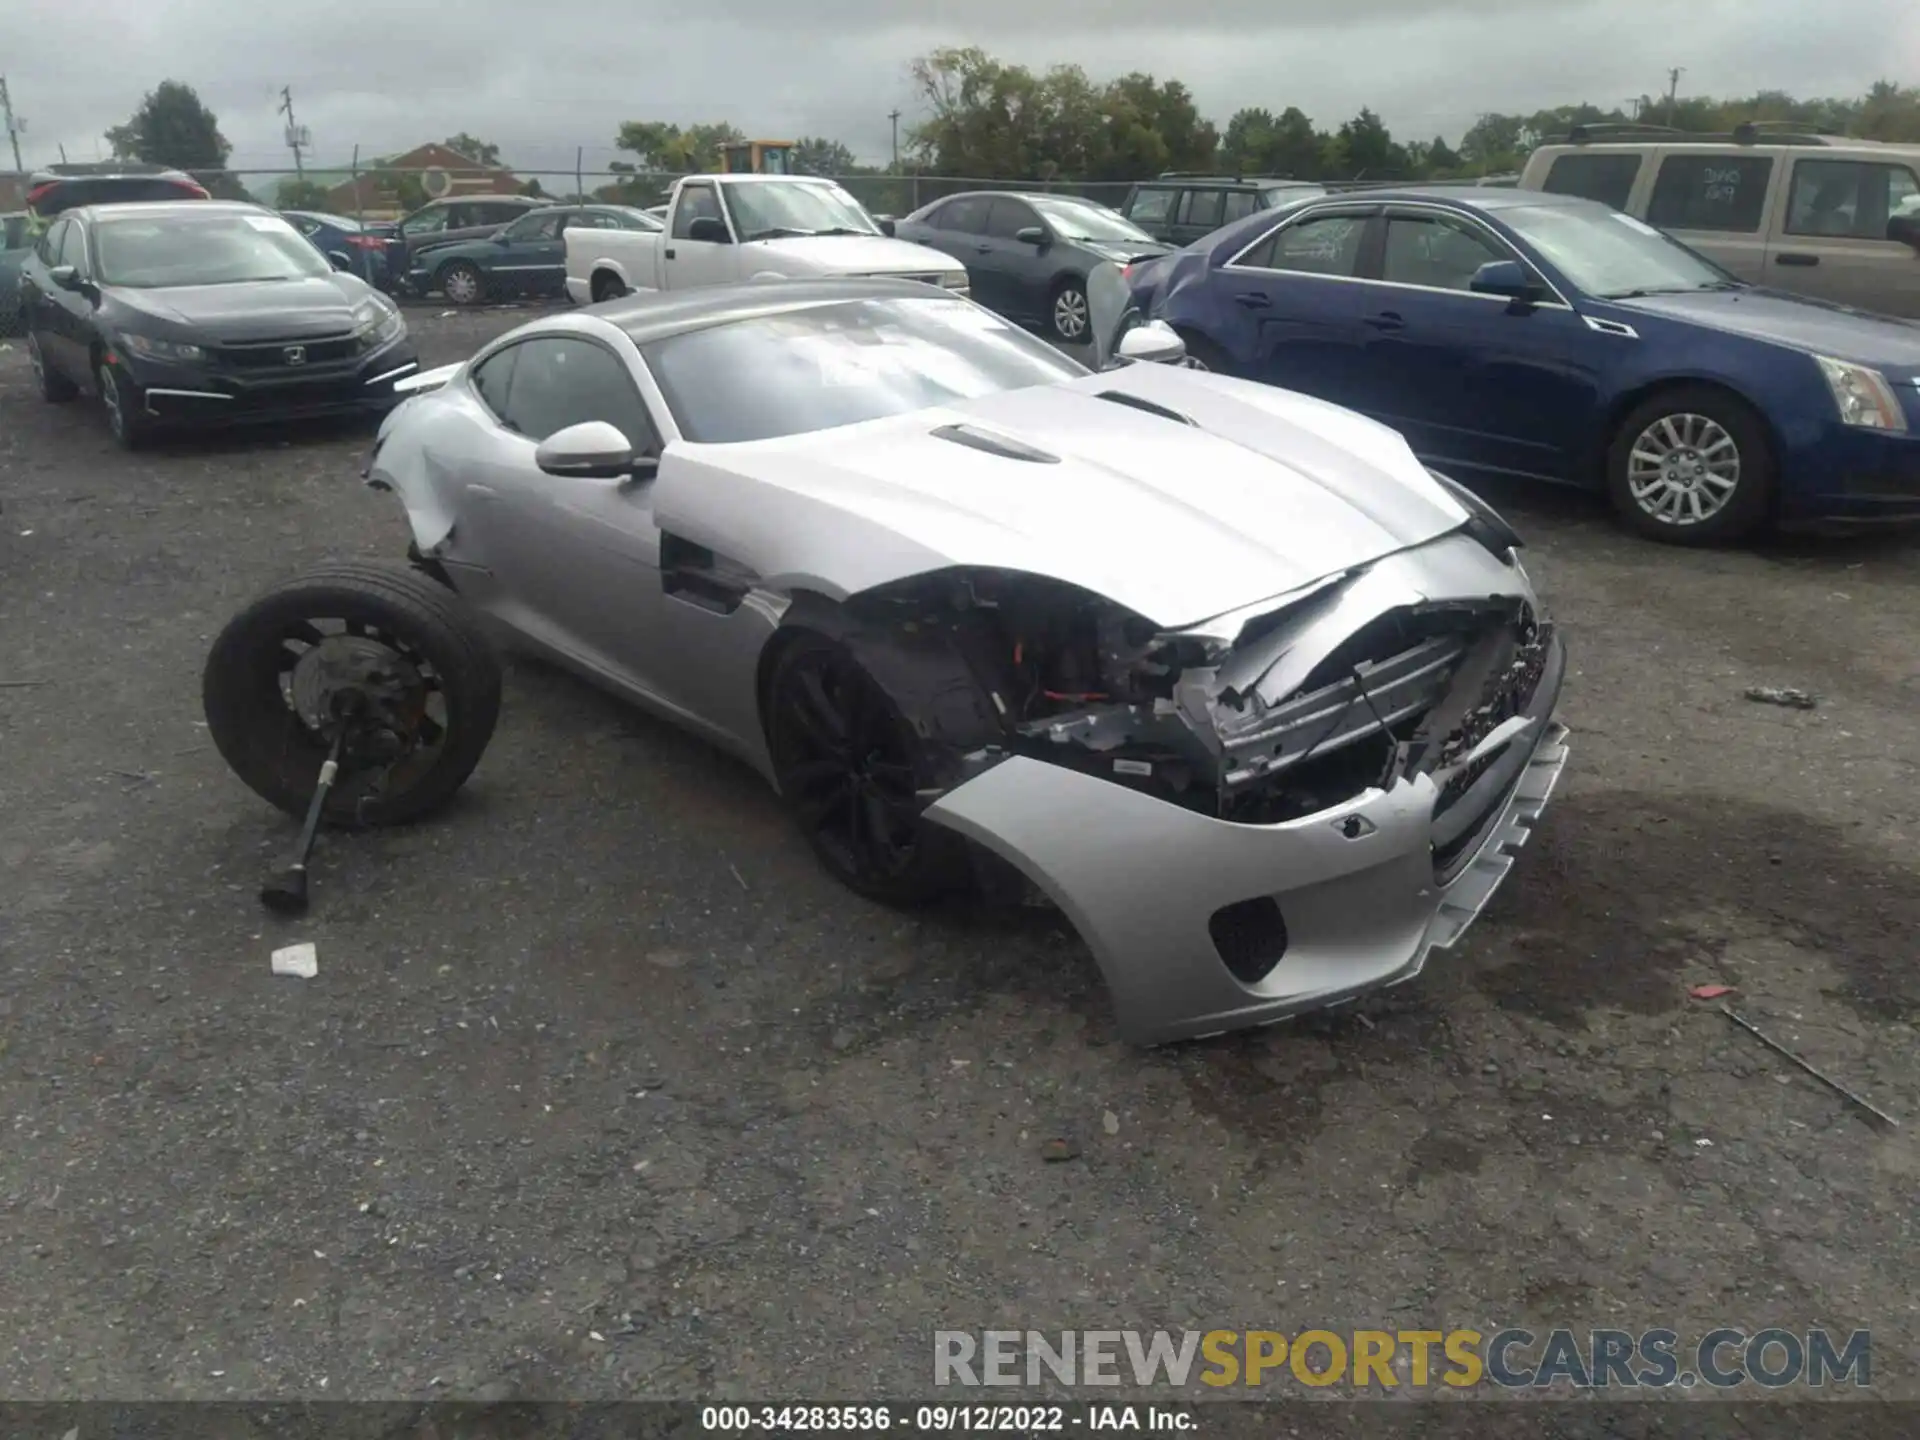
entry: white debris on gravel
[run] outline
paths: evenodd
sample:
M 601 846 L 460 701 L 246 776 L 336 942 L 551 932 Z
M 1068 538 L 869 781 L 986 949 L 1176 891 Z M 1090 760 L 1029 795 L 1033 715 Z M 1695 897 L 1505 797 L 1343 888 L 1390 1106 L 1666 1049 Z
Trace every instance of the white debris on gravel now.
M 295 945 L 274 950 L 271 956 L 271 968 L 273 974 L 308 979 L 316 978 L 317 973 L 317 952 L 315 944 L 308 941 Z

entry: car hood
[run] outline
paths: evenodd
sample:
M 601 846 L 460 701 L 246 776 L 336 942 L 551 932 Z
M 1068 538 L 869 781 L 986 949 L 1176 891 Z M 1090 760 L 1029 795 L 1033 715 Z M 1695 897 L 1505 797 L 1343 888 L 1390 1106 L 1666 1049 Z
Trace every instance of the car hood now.
M 1045 575 L 1085 588 L 1167 628 L 1204 622 L 1443 535 L 1464 523 L 1467 512 L 1429 475 L 1396 431 L 1324 402 L 1236 379 L 1165 366 L 1137 366 L 797 437 L 722 446 L 669 446 L 655 496 L 661 526 L 749 563 L 772 586 L 816 586 L 841 596 L 953 565 L 1005 568 Z
M 292 280 L 159 289 L 116 289 L 109 292 L 122 321 L 149 318 L 219 340 L 237 341 L 338 335 L 354 328 L 353 310 L 369 293 L 363 282 L 343 275 Z
M 1920 368 L 1920 324 L 1822 301 L 1761 289 L 1747 289 L 1650 296 L 1611 302 L 1621 308 L 1707 326 L 1728 332 L 1868 365 L 1902 370 Z
M 797 236 L 754 241 L 743 247 L 749 254 L 777 255 L 779 262 L 809 273 L 855 276 L 913 274 L 953 271 L 961 267 L 954 258 L 931 248 L 891 237 L 841 235 L 837 236 Z

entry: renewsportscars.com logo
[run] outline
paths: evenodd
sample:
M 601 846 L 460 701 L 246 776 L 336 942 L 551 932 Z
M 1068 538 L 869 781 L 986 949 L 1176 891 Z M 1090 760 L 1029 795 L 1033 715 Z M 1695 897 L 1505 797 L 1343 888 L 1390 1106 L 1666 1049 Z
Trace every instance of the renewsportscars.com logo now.
M 1821 1328 L 1798 1332 L 1776 1327 L 1757 1330 L 1714 1328 L 1689 1345 L 1673 1330 L 1554 1329 L 1541 1336 L 1529 1330 L 1307 1330 L 1290 1335 L 1276 1331 L 935 1331 L 934 1381 L 937 1386 L 1166 1386 L 1253 1387 L 1294 1383 L 1319 1389 L 1344 1384 L 1359 1390 L 1496 1387 L 1505 1389 L 1711 1387 L 1870 1386 L 1871 1332 L 1859 1329 L 1839 1338 Z

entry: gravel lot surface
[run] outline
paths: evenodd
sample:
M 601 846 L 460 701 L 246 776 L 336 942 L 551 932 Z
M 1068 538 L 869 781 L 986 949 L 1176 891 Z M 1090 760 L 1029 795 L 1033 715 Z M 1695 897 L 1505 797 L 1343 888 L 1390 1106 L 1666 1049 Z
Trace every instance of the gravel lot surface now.
M 924 1396 L 935 1328 L 1651 1328 L 1873 1327 L 1875 1392 L 1920 1397 L 1913 1248 L 1919 1150 L 1920 543 L 1895 536 L 1696 555 L 1633 541 L 1584 498 L 1489 490 L 1532 540 L 1529 563 L 1570 639 L 1573 760 L 1542 829 L 1468 942 L 1362 1012 L 1145 1054 L 1117 1042 L 1092 959 L 1050 916 L 897 915 L 831 884 L 748 771 L 544 665 L 514 664 L 499 734 L 459 804 L 417 829 L 322 841 L 310 918 L 274 922 L 253 892 L 295 828 L 225 771 L 200 724 L 199 669 L 215 630 L 261 588 L 323 557 L 400 557 L 406 538 L 398 505 L 358 482 L 368 431 L 322 427 L 115 452 L 93 404 L 43 405 L 17 341 L 0 354 L 0 1357 L 0 1394 L 17 1397 Z M 1743 1014 L 1907 1123 L 1880 1131 L 1686 990 L 1728 983 Z M 414 313 L 428 363 L 455 359 L 528 312 L 438 313 Z M 270 976 L 270 949 L 316 941 L 318 979 Z M 1803 686 L 1821 697 L 1811 712 L 1749 702 L 1750 684 Z

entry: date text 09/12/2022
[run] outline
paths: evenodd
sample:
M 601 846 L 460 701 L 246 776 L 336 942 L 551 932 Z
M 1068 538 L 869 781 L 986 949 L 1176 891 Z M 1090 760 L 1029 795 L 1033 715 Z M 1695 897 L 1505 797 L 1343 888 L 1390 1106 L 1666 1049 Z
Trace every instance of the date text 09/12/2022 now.
M 1193 1411 L 1176 1406 L 1122 1404 L 1036 1405 L 947 1404 L 908 1406 L 872 1405 L 730 1405 L 701 1407 L 701 1429 L 725 1432 L 889 1432 L 929 1434 L 995 1433 L 1026 1435 L 1077 1430 L 1191 1432 L 1198 1428 Z

